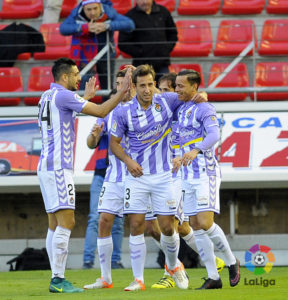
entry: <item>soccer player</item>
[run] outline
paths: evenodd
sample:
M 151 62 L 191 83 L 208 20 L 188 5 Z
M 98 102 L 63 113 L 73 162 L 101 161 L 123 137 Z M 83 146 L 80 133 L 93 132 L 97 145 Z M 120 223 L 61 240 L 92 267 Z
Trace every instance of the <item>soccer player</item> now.
M 124 188 L 124 183 L 126 172 L 126 165 L 116 157 L 115 157 L 109 148 L 108 152 L 109 154 L 109 165 L 107 169 L 102 189 L 100 194 L 98 206 L 98 212 L 100 213 L 98 239 L 97 240 L 98 252 L 101 270 L 101 278 L 96 279 L 97 282 L 84 286 L 84 289 L 111 288 L 113 287 L 111 271 L 111 261 L 113 249 L 112 232 L 112 228 L 115 217 L 123 218 Z M 108 132 L 108 139 L 110 139 L 113 116 L 119 107 L 123 106 L 125 102 L 129 101 L 132 98 L 129 91 L 123 98 L 121 103 L 108 115 L 103 119 L 97 119 L 97 125 L 98 133 L 94 137 L 94 143 L 96 144 L 100 139 L 102 134 Z M 116 88 L 118 92 L 121 88 L 127 69 L 118 72 L 116 76 Z M 125 148 L 125 139 L 123 139 L 122 144 L 123 148 Z
M 214 246 L 223 253 L 225 262 L 229 269 L 229 274 L 230 284 L 232 287 L 237 285 L 240 279 L 240 273 L 239 262 L 233 254 L 223 231 L 214 221 L 214 214 L 220 212 L 219 194 L 221 178 L 219 166 L 214 153 L 214 147 L 219 139 L 219 127 L 215 109 L 210 103 L 195 103 L 194 96 L 197 95 L 198 88 L 201 82 L 200 74 L 193 70 L 183 70 L 178 75 L 176 79 L 176 90 L 179 100 L 185 102 L 179 109 L 178 114 L 179 138 L 182 155 L 181 163 L 184 167 L 182 171 L 182 185 L 184 197 L 183 202 L 184 215 L 189 216 L 191 225 L 194 231 L 195 239 L 199 254 L 206 267 L 208 274 L 208 278 L 199 289 L 215 289 L 222 288 L 222 282 L 217 271 L 214 252 Z M 178 170 L 179 164 L 174 167 Z
M 197 253 L 198 252 L 193 231 L 189 224 L 189 217 L 184 215 L 183 211 L 182 190 L 182 185 L 181 172 L 172 172 L 173 183 L 174 189 L 178 196 L 177 198 L 178 206 L 177 213 L 175 216 L 176 227 L 180 236 L 183 238 L 187 245 Z M 168 92 L 174 92 L 176 87 L 176 80 L 177 74 L 173 72 L 162 75 L 158 82 L 158 87 L 161 93 Z M 173 121 L 172 126 L 171 146 L 172 156 L 172 160 L 176 161 L 180 159 L 181 153 L 179 143 L 178 121 Z M 163 289 L 164 288 L 170 288 L 175 287 L 175 283 L 173 279 L 167 271 L 165 270 L 164 276 L 156 283 L 151 286 L 153 288 Z M 150 221 L 146 222 L 146 227 L 149 223 L 148 228 L 151 228 L 151 233 L 154 239 L 156 236 L 156 240 L 160 241 L 160 237 L 158 240 L 157 238 L 160 234 L 155 233 L 159 227 L 157 223 L 157 219 L 155 220 L 150 217 Z M 218 272 L 222 271 L 226 263 L 220 258 L 216 257 L 216 263 Z M 147 219 L 147 213 L 146 215 L 146 221 Z M 204 97 L 208 95 L 203 95 Z
M 179 247 L 179 238 L 175 232 L 174 217 L 176 210 L 176 202 L 172 182 L 170 158 L 171 153 L 169 148 L 171 127 L 173 113 L 181 103 L 177 98 L 177 94 L 173 93 L 160 94 L 154 94 L 155 88 L 155 71 L 148 65 L 139 65 L 133 73 L 132 81 L 136 89 L 136 97 L 118 109 L 113 122 L 110 143 L 112 153 L 125 163 L 129 172 L 125 180 L 125 192 L 124 213 L 128 215 L 130 223 L 130 236 L 129 241 L 132 269 L 135 280 L 124 289 L 127 291 L 144 290 L 144 267 L 146 252 L 146 248 L 144 236 L 145 216 L 150 196 L 154 214 L 157 216 L 161 232 L 161 247 L 165 253 L 166 267 L 179 288 L 187 289 L 189 282 L 183 265 L 177 258 Z M 129 156 L 121 146 L 123 136 L 128 137 Z
M 41 190 L 48 218 L 49 227 L 46 239 L 46 245 L 52 272 L 52 277 L 48 291 L 55 293 L 72 293 L 81 292 L 84 290 L 74 287 L 70 282 L 66 280 L 64 275 L 66 262 L 68 253 L 68 246 L 70 235 L 75 223 L 74 215 L 75 203 L 75 190 L 72 176 L 73 168 L 73 154 L 75 135 L 74 130 L 74 126 L 76 114 L 81 112 L 93 116 L 104 117 L 118 104 L 125 94 L 129 87 L 130 81 L 131 71 L 127 71 L 127 75 L 124 82 L 121 90 L 108 101 L 100 105 L 88 102 L 87 100 L 95 96 L 96 89 L 95 84 L 96 80 L 93 76 L 86 84 L 84 97 L 82 98 L 75 93 L 81 80 L 80 74 L 76 64 L 73 60 L 66 58 L 62 58 L 55 61 L 52 71 L 55 83 L 51 83 L 50 89 L 44 92 L 39 102 L 39 108 L 38 123 L 41 131 L 42 143 L 42 149 L 37 171 Z

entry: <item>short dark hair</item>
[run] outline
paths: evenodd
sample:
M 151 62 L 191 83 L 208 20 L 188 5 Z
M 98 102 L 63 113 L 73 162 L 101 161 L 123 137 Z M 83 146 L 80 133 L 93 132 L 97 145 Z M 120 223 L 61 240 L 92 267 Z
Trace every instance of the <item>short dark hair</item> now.
M 115 88 L 113 88 L 109 94 L 109 98 L 117 93 L 117 89 Z
M 187 76 L 188 83 L 189 82 L 192 86 L 195 82 L 197 85 L 197 89 L 198 89 L 201 83 L 201 77 L 200 73 L 194 70 L 190 69 L 184 69 L 178 73 L 178 76 Z
M 162 81 L 166 81 L 170 82 L 172 88 L 175 90 L 176 86 L 176 81 L 177 73 L 173 72 L 165 74 L 163 76 L 162 75 L 158 81 L 158 87 Z
M 137 78 L 140 77 L 145 76 L 151 74 L 153 78 L 154 81 L 155 79 L 155 72 L 152 66 L 147 64 L 143 65 L 140 65 L 133 71 L 132 76 L 132 81 L 135 85 L 137 82 Z
M 54 64 L 52 68 L 52 74 L 55 82 L 58 81 L 63 73 L 69 73 L 72 66 L 76 66 L 76 64 L 74 60 L 68 58 L 62 57 L 64 58 L 60 58 L 54 62 Z
M 118 77 L 125 77 L 127 70 L 128 69 L 122 69 L 124 70 L 119 70 L 116 75 L 116 79 Z

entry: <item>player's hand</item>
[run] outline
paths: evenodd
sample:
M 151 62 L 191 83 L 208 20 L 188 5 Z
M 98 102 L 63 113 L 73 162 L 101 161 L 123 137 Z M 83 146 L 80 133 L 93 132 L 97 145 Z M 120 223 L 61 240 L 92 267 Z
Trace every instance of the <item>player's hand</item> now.
M 177 173 L 181 166 L 181 158 L 180 156 L 178 157 L 174 157 L 176 158 L 172 159 L 172 163 L 173 167 L 172 169 L 172 173 Z
M 129 159 L 126 164 L 128 170 L 133 177 L 139 177 L 143 175 L 143 170 L 141 166 L 135 161 L 131 159 Z
M 206 92 L 202 92 L 195 94 L 193 98 L 192 99 L 193 102 L 198 103 L 207 102 L 208 100 L 208 96 Z
M 104 123 L 103 121 L 100 125 L 96 123 L 96 125 L 95 123 L 91 131 L 91 135 L 95 138 L 101 135 L 102 131 L 103 131 Z
M 127 93 L 131 89 L 132 81 L 132 70 L 131 68 L 127 68 L 127 69 L 124 79 L 122 83 L 122 85 L 120 89 L 120 93 L 121 91 L 123 94 Z
M 96 77 L 92 76 L 89 80 L 90 81 L 87 81 L 85 85 L 85 89 L 83 98 L 87 100 L 88 100 L 94 97 L 96 93 L 96 92 L 99 88 L 98 84 L 97 86 L 96 83 Z
M 182 165 L 185 166 L 190 165 L 192 162 L 196 157 L 199 152 L 199 149 L 193 149 L 193 150 L 184 154 L 181 160 Z
M 136 67 L 130 64 L 126 64 L 122 70 L 124 70 L 130 68 L 132 72 L 136 70 Z

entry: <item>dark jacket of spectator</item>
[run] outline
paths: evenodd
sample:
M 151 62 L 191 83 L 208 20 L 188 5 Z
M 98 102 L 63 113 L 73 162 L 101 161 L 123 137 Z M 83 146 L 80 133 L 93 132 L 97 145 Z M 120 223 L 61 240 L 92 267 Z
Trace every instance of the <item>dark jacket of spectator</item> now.
M 152 8 L 151 13 L 147 14 L 137 6 L 131 9 L 126 15 L 134 21 L 136 28 L 133 32 L 130 33 L 120 32 L 119 36 L 118 45 L 120 50 L 132 56 L 133 60 L 132 65 L 137 66 L 143 64 L 150 64 L 157 70 L 163 66 L 170 64 L 170 53 L 173 49 L 178 39 L 176 26 L 170 12 L 163 6 L 159 5 L 154 2 Z

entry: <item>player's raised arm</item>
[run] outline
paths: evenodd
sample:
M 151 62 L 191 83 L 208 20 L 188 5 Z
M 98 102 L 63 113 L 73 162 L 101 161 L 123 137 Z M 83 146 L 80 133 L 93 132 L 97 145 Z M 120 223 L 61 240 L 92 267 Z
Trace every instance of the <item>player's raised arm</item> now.
M 143 175 L 143 170 L 141 166 L 135 161 L 130 158 L 125 152 L 120 143 L 121 143 L 122 138 L 116 137 L 112 135 L 111 134 L 110 143 L 110 148 L 113 154 L 122 161 L 126 164 L 128 170 L 134 178 L 135 177 L 139 177 Z
M 113 110 L 122 99 L 130 88 L 131 76 L 131 69 L 128 69 L 125 76 L 120 90 L 108 100 L 100 105 L 99 105 L 89 102 L 84 106 L 81 112 L 85 114 L 103 118 L 111 111 Z M 84 96 L 92 98 L 92 90 L 91 93 L 90 95 L 86 89 L 91 89 L 91 88 L 90 84 L 86 85 L 85 92 Z

